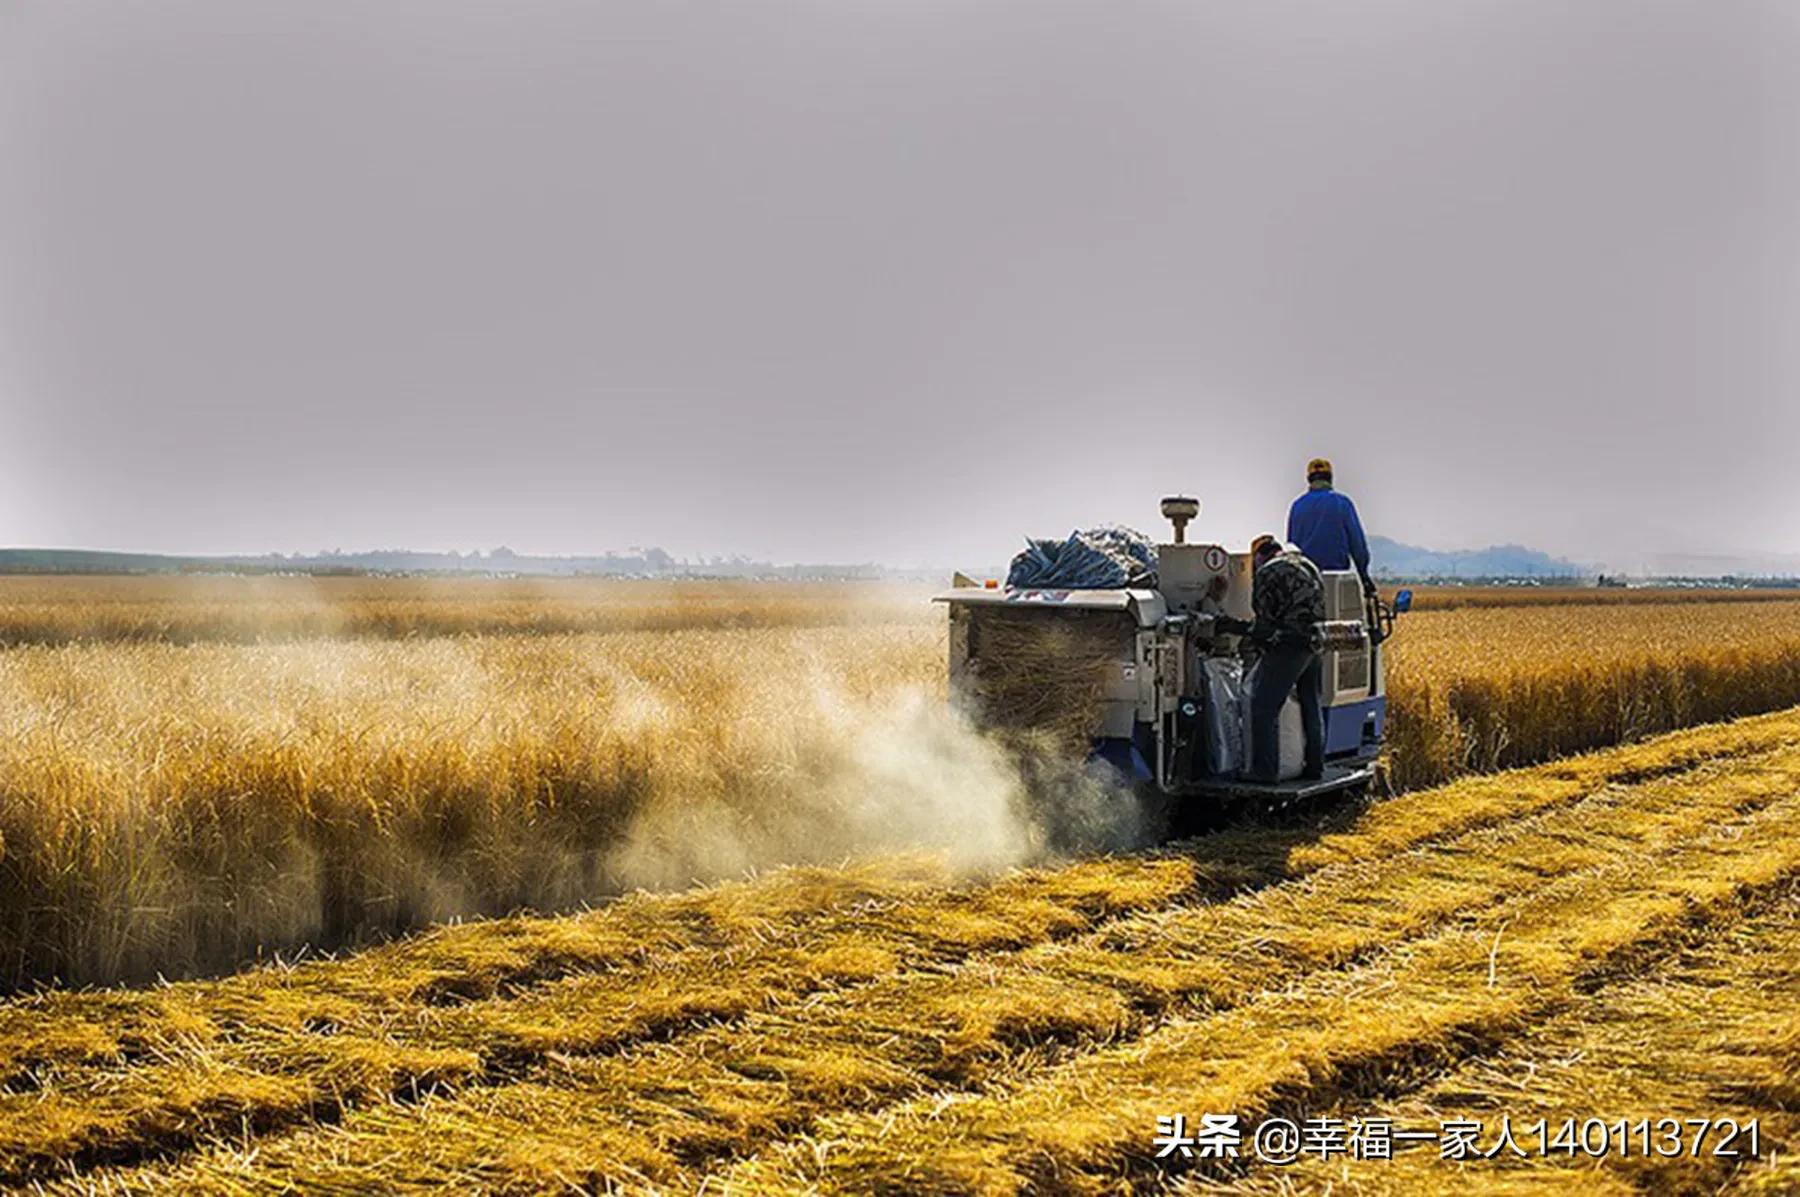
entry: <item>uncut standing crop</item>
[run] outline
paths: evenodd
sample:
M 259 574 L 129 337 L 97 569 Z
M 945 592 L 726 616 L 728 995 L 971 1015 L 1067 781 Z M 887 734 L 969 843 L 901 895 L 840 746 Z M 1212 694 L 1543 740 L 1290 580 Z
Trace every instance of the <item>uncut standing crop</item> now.
M 1722 604 L 1695 602 L 1617 606 L 1497 608 L 1421 612 L 1402 619 L 1391 649 L 1388 683 L 1391 711 L 1386 759 L 1390 783 L 1399 790 L 1437 783 L 1459 774 L 1527 764 L 1693 724 L 1733 718 L 1800 703 L 1800 602 Z

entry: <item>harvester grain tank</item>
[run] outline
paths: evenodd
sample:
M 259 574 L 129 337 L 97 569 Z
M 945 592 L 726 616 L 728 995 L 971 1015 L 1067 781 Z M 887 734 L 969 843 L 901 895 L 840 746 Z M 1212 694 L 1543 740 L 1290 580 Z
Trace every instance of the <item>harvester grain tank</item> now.
M 1198 500 L 1177 495 L 1163 500 L 1162 511 L 1173 527 L 1172 540 L 1158 545 L 1154 588 L 1058 589 L 981 587 L 959 577 L 957 586 L 935 597 L 949 607 L 949 675 L 953 696 L 979 719 L 994 714 L 978 700 L 983 673 L 1020 664 L 994 659 L 1018 638 L 993 634 L 1001 620 L 1016 628 L 1021 620 L 1063 621 L 1102 647 L 1104 679 L 1091 727 L 1092 755 L 1130 780 L 1176 797 L 1294 799 L 1365 787 L 1382 744 L 1387 714 L 1383 644 L 1393 632 L 1395 615 L 1408 609 L 1411 592 L 1400 591 L 1392 607 L 1366 597 L 1355 571 L 1325 571 L 1326 619 L 1315 631 L 1323 652 L 1326 770 L 1323 779 L 1261 783 L 1241 777 L 1248 754 L 1242 710 L 1242 641 L 1215 626 L 1220 617 L 1252 618 L 1252 568 L 1249 553 L 1235 553 L 1216 543 L 1189 543 L 1186 528 L 1201 512 Z

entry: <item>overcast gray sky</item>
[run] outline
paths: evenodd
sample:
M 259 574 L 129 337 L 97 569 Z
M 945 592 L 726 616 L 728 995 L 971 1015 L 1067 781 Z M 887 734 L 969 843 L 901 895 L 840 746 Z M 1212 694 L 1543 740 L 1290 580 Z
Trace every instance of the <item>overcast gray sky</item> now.
M 768 0 L 3 0 L 0 40 L 0 544 L 208 551 L 485 547 L 564 553 L 657 543 L 678 554 L 738 551 L 785 560 L 999 561 L 1026 535 L 1115 519 L 1157 532 L 1156 498 L 1177 489 L 1203 497 L 1202 536 L 1239 540 L 1279 522 L 1309 454 L 1329 453 L 1372 530 L 1440 548 L 1518 541 L 1592 561 L 1667 549 L 1800 551 L 1800 5 L 1744 0 L 1359 1 Z

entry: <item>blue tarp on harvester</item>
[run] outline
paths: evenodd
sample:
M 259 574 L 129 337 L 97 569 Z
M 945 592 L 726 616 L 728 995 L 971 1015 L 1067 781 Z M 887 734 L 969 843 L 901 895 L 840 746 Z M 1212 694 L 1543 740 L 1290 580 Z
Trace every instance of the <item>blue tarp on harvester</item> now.
M 1154 543 L 1141 533 L 1125 527 L 1113 526 L 1073 531 L 1066 540 L 1028 539 L 1027 548 L 1012 560 L 1006 583 L 1009 588 L 1080 589 L 1154 588 L 1156 584 L 1157 553 Z

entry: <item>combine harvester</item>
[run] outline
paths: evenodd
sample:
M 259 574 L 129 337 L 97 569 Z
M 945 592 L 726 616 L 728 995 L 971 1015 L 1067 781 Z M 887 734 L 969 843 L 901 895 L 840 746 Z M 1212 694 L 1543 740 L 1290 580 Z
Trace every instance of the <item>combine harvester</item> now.
M 1249 757 L 1244 713 L 1243 638 L 1216 629 L 1219 617 L 1252 618 L 1252 568 L 1249 553 L 1233 553 L 1216 544 L 1187 544 L 1186 524 L 1200 513 L 1197 499 L 1174 497 L 1162 500 L 1162 513 L 1173 524 L 1173 541 L 1158 545 L 1154 588 L 1044 589 L 985 586 L 959 575 L 953 588 L 934 597 L 949 608 L 949 675 L 952 699 L 979 720 L 994 722 L 980 697 L 984 671 L 1022 666 L 994 658 L 1018 643 L 1017 635 L 995 635 L 1002 620 L 1016 630 L 1021 620 L 1060 621 L 1087 645 L 1103 645 L 1105 682 L 1092 732 L 1092 759 L 1103 762 L 1131 783 L 1177 800 L 1198 799 L 1217 805 L 1244 799 L 1285 802 L 1365 789 L 1382 744 L 1387 709 L 1382 644 L 1391 636 L 1396 615 L 1410 609 L 1411 591 L 1401 590 L 1390 608 L 1378 598 L 1367 603 L 1355 571 L 1325 571 L 1327 621 L 1318 626 L 1316 641 L 1322 648 L 1326 767 L 1323 779 L 1260 782 L 1244 777 Z M 1298 707 L 1292 698 L 1281 722 L 1299 735 Z

